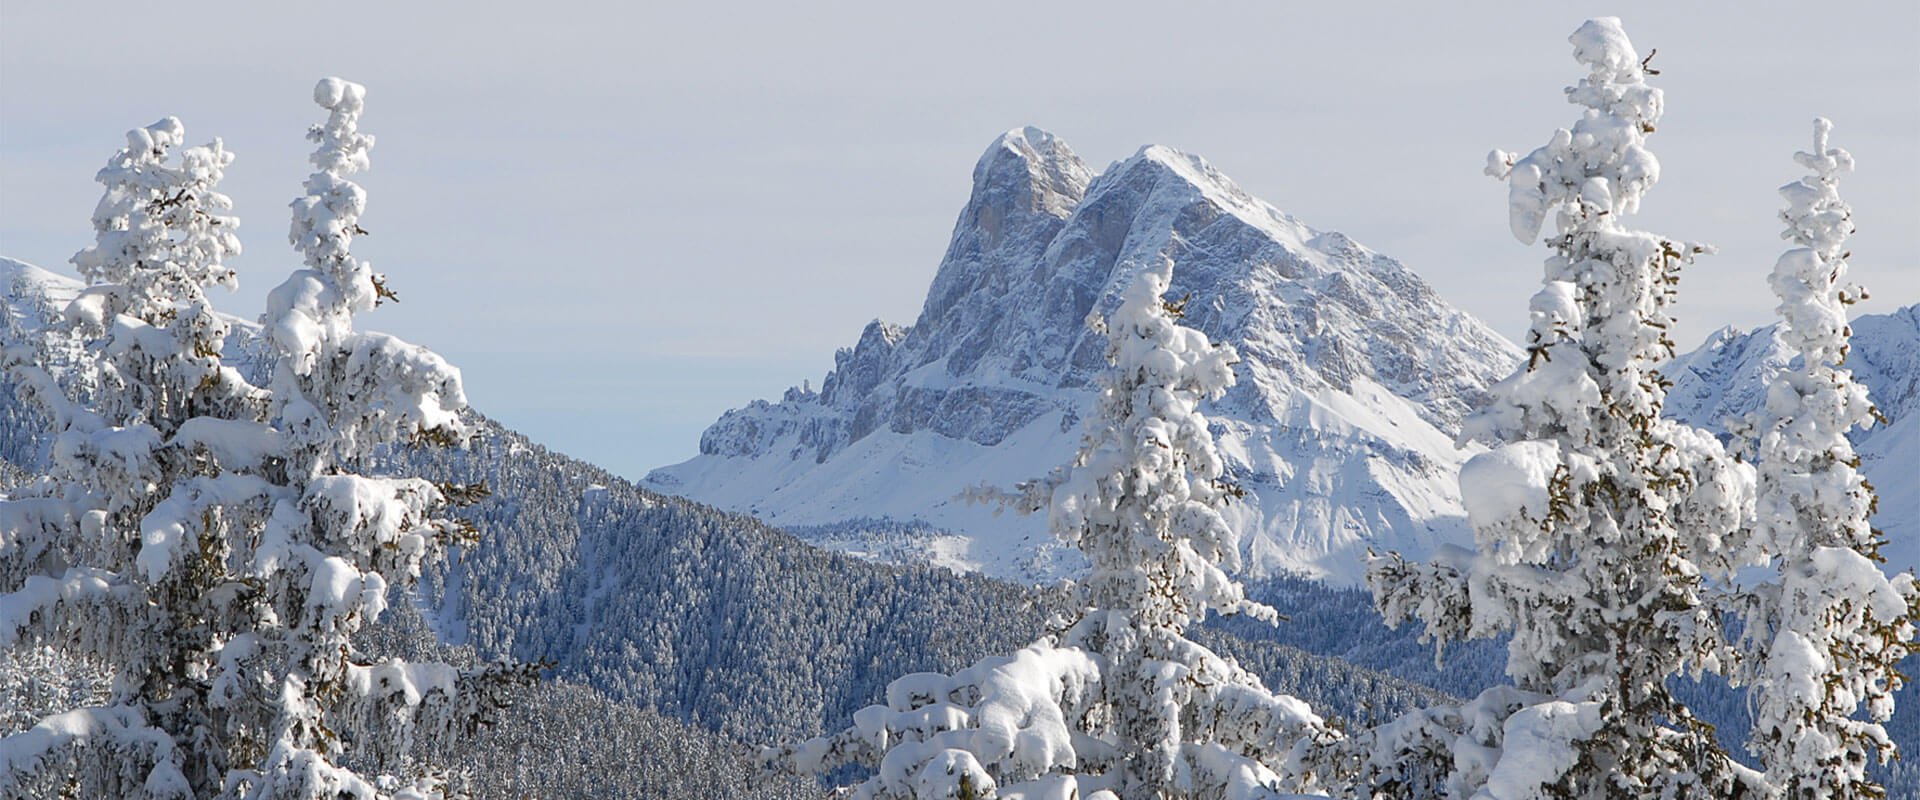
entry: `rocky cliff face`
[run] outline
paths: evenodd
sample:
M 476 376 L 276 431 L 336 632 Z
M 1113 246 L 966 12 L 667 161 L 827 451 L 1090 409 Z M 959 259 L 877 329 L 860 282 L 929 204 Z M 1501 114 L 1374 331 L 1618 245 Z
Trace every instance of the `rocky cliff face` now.
M 789 525 L 819 527 L 844 546 L 850 520 L 880 518 L 924 524 L 959 536 L 928 536 L 927 559 L 1010 577 L 1046 580 L 1075 566 L 1046 536 L 1041 520 L 1003 517 L 952 499 L 970 484 L 1004 485 L 1043 473 L 1070 457 L 1104 357 L 1103 340 L 1084 325 L 1089 314 L 1106 311 L 1142 264 L 1174 260 L 1173 297 L 1189 297 L 1186 321 L 1241 351 L 1240 385 L 1209 409 L 1234 474 L 1251 495 L 1234 509 L 1254 571 L 1295 570 L 1344 582 L 1359 578 L 1359 553 L 1368 545 L 1422 554 L 1439 541 L 1467 541 L 1453 473 L 1467 454 L 1451 444 L 1461 417 L 1518 361 L 1516 348 L 1473 318 L 1449 305 L 1412 271 L 1341 234 L 1319 232 L 1247 194 L 1202 159 L 1162 147 L 1147 147 L 1096 176 L 1055 136 L 1029 127 L 1001 135 L 976 164 L 973 190 L 917 321 L 907 329 L 875 321 L 851 349 L 843 349 L 818 393 L 791 389 L 780 403 L 759 402 L 729 412 L 703 435 L 700 457 L 650 474 L 649 485 Z

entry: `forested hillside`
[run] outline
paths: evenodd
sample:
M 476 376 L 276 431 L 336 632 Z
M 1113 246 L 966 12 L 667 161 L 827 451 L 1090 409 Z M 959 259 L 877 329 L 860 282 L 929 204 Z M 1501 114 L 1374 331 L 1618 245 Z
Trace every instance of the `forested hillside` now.
M 734 767 L 709 768 L 703 758 L 733 764 L 743 749 L 846 725 L 852 711 L 879 698 L 887 680 L 910 672 L 955 669 L 988 653 L 1014 650 L 1032 640 L 1063 595 L 933 567 L 881 565 L 818 549 L 756 520 L 635 487 L 603 470 L 551 451 L 475 413 L 468 420 L 476 432 L 465 448 L 401 447 L 362 466 L 371 473 L 414 474 L 437 482 L 486 483 L 492 495 L 456 512 L 477 524 L 481 540 L 428 569 L 416 593 L 393 598 L 394 610 L 376 634 L 426 653 L 425 630 L 474 657 L 553 661 L 552 680 L 500 715 L 497 730 L 474 739 L 471 764 L 487 786 L 587 787 L 596 775 L 646 770 L 620 779 L 633 786 L 660 786 L 693 774 L 732 775 Z M 1359 720 L 1399 713 L 1440 697 L 1433 689 L 1284 645 L 1212 632 L 1207 643 L 1244 661 L 1276 687 L 1307 699 L 1322 715 Z M 0 492 L 34 475 L 46 456 L 46 421 L 19 400 L 9 379 L 0 378 Z M 6 289 L 8 330 L 67 347 L 51 318 L 58 294 L 74 287 L 49 273 L 12 262 Z M 637 725 L 629 740 L 607 739 L 559 762 L 557 772 L 516 778 L 500 771 L 577 729 L 569 720 L 583 715 Z M 656 734 L 669 738 L 683 724 L 718 735 L 695 735 L 684 759 L 624 760 Z M 1327 622 L 1316 605 L 1325 588 L 1304 582 L 1274 605 L 1308 628 Z M 227 352 L 242 373 L 261 369 L 252 327 L 236 322 Z M 98 684 L 86 667 L 63 662 L 56 670 L 76 692 Z M 1271 637 L 1274 632 L 1247 628 L 1248 637 Z
M 953 670 L 988 653 L 1016 649 L 1035 637 L 1060 596 L 939 568 L 878 565 L 815 548 L 752 518 L 649 492 L 594 467 L 546 450 L 493 423 L 482 423 L 482 436 L 471 450 L 410 452 L 410 467 L 436 480 L 487 480 L 496 495 L 467 510 L 483 531 L 482 544 L 429 575 L 420 600 L 448 640 L 525 659 L 554 658 L 559 676 L 589 684 L 612 696 L 751 741 L 774 741 L 845 725 L 853 710 L 878 698 L 887 681 L 908 672 Z M 1428 688 L 1269 641 L 1241 645 L 1286 678 L 1276 682 L 1334 716 L 1347 717 L 1364 709 L 1408 709 L 1432 695 Z M 1309 624 L 1318 618 L 1317 595 L 1331 591 L 1302 581 L 1298 596 L 1278 603 L 1279 610 Z

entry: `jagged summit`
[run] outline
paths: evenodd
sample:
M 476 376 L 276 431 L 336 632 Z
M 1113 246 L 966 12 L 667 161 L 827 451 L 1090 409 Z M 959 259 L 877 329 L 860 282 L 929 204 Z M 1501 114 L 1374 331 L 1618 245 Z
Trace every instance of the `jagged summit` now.
M 1004 212 L 1019 208 L 1030 213 L 1044 213 L 1059 219 L 1067 216 L 1082 196 L 1093 174 L 1073 150 L 1050 132 L 1030 126 L 1002 133 L 976 163 L 974 174 L 974 199 L 1003 198 L 1015 200 L 1017 205 L 1000 207 Z
M 975 165 L 971 196 L 957 221 L 946 254 L 930 288 L 920 317 L 905 339 L 905 353 L 927 356 L 929 342 L 970 334 L 989 337 L 1005 330 L 993 308 L 1016 304 L 1013 293 L 1050 277 L 1033 273 L 1042 266 L 1044 250 L 1081 202 L 1094 175 L 1067 145 L 1049 132 L 1030 127 L 1010 131 L 997 138 Z
M 1174 262 L 1173 296 L 1191 295 L 1186 321 L 1243 353 L 1240 385 L 1211 408 L 1233 473 L 1256 497 L 1237 512 L 1256 569 L 1294 569 L 1348 581 L 1359 577 L 1358 552 L 1369 544 L 1423 552 L 1438 541 L 1465 538 L 1451 469 L 1465 456 L 1451 444 L 1459 419 L 1518 358 L 1511 344 L 1445 302 L 1416 274 L 1341 234 L 1319 232 L 1250 195 L 1200 157 L 1151 145 L 1095 175 L 1056 136 L 1027 127 L 997 137 L 974 168 L 974 184 L 916 324 L 903 329 L 875 321 L 853 347 L 841 350 L 819 393 L 789 392 L 781 403 L 757 402 L 725 414 L 703 437 L 700 457 L 649 475 L 651 485 L 790 525 L 838 525 L 860 517 L 916 521 L 957 535 L 929 537 L 921 555 L 956 566 L 1023 578 L 1050 578 L 1074 567 L 1045 535 L 1042 520 L 1001 517 L 953 500 L 961 488 L 984 481 L 1001 486 L 1045 472 L 1073 452 L 1094 376 L 1104 365 L 1104 342 L 1085 327 L 1089 313 L 1108 311 L 1139 268 L 1168 258 Z

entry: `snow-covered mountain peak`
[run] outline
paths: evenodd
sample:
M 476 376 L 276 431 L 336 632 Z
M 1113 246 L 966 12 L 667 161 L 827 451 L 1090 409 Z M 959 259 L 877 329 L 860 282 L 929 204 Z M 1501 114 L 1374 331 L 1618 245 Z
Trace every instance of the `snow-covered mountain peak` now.
M 1162 145 L 1147 145 L 1140 148 L 1133 156 L 1110 167 L 1101 177 L 1117 184 L 1141 181 L 1164 182 L 1172 191 L 1188 193 L 1192 200 L 1202 200 L 1221 212 L 1232 214 L 1243 222 L 1261 229 L 1280 241 L 1296 245 L 1302 244 L 1315 234 L 1299 221 L 1249 194 L 1202 157 Z
M 974 194 L 976 198 L 994 196 L 1006 191 L 1025 200 L 1026 211 L 1046 213 L 1061 219 L 1068 215 L 1084 193 L 1092 173 L 1075 152 L 1053 134 L 1040 128 L 1030 126 L 1007 131 L 999 136 L 976 163 L 974 174 Z
M 1094 174 L 1064 142 L 1042 129 L 1027 127 L 1004 132 L 987 148 L 974 167 L 972 193 L 954 228 L 948 250 L 927 297 L 916 328 L 976 325 L 961 304 L 969 296 L 1002 297 L 1027 277 L 1010 272 L 1015 266 L 1032 263 L 1081 201 Z
M 1007 519 L 953 500 L 961 488 L 983 482 L 1006 486 L 1064 463 L 1074 449 L 1106 347 L 1084 324 L 1090 312 L 1111 311 L 1119 292 L 1146 264 L 1174 261 L 1173 296 L 1191 296 L 1185 320 L 1243 353 L 1241 383 L 1211 408 L 1235 474 L 1259 500 L 1238 511 L 1256 569 L 1295 569 L 1351 581 L 1359 576 L 1358 553 L 1369 544 L 1421 553 L 1438 540 L 1465 538 L 1451 468 L 1464 457 L 1451 443 L 1460 418 L 1518 358 L 1511 344 L 1442 300 L 1413 272 L 1340 234 L 1318 232 L 1246 192 L 1203 158 L 1151 145 L 1094 176 L 1058 138 L 1028 127 L 998 137 L 975 166 L 973 187 L 917 323 L 908 328 L 870 324 L 853 347 L 841 350 L 820 392 L 790 391 L 780 403 L 757 402 L 727 413 L 703 435 L 701 457 L 648 476 L 653 486 L 790 525 L 838 525 L 864 517 L 919 522 L 959 534 L 931 537 L 925 557 L 1014 577 L 1052 577 L 1071 570 L 1072 555 L 1057 552 L 1038 519 Z

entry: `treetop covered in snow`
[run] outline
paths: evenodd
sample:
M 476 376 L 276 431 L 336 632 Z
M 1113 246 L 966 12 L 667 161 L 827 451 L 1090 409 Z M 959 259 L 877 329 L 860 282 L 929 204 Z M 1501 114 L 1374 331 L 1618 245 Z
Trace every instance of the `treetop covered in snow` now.
M 1893 714 L 1893 693 L 1905 682 L 1895 665 L 1912 651 L 1920 594 L 1911 571 L 1889 577 L 1880 565 L 1881 538 L 1868 521 L 1878 503 L 1847 434 L 1872 424 L 1876 416 L 1865 389 L 1845 366 L 1851 332 L 1846 307 L 1865 293 L 1847 282 L 1847 239 L 1853 230 L 1850 208 L 1838 195 L 1838 177 L 1855 166 L 1849 152 L 1829 145 L 1830 121 L 1814 120 L 1812 149 L 1793 156 L 1810 174 L 1782 187 L 1784 238 L 1797 246 L 1780 255 L 1768 280 L 1779 299 L 1779 341 L 1799 354 L 1797 362 L 1776 373 L 1767 387 L 1764 405 L 1735 426 L 1749 445 L 1759 471 L 1755 521 L 1742 544 L 1750 560 L 1774 565 L 1776 574 L 1745 591 L 1736 608 L 1743 620 L 1741 679 L 1755 688 L 1755 722 L 1748 749 L 1765 763 L 1770 780 L 1792 794 L 1875 796 L 1883 793 L 1864 773 L 1876 755 L 1883 763 L 1896 751 L 1883 725 Z
M 1589 75 L 1567 89 L 1568 101 L 1587 109 L 1571 129 L 1558 129 L 1547 143 L 1523 157 L 1495 149 L 1488 157 L 1487 174 L 1508 181 L 1511 232 L 1524 244 L 1535 241 L 1549 211 L 1558 208 L 1561 232 L 1571 231 L 1582 217 L 1593 215 L 1624 215 L 1636 212 L 1642 196 L 1659 180 L 1660 163 L 1645 146 L 1646 136 L 1655 130 L 1663 109 L 1663 93 L 1645 82 L 1650 71 L 1624 33 L 1617 17 L 1589 19 L 1571 37 L 1575 59 L 1590 70 Z

